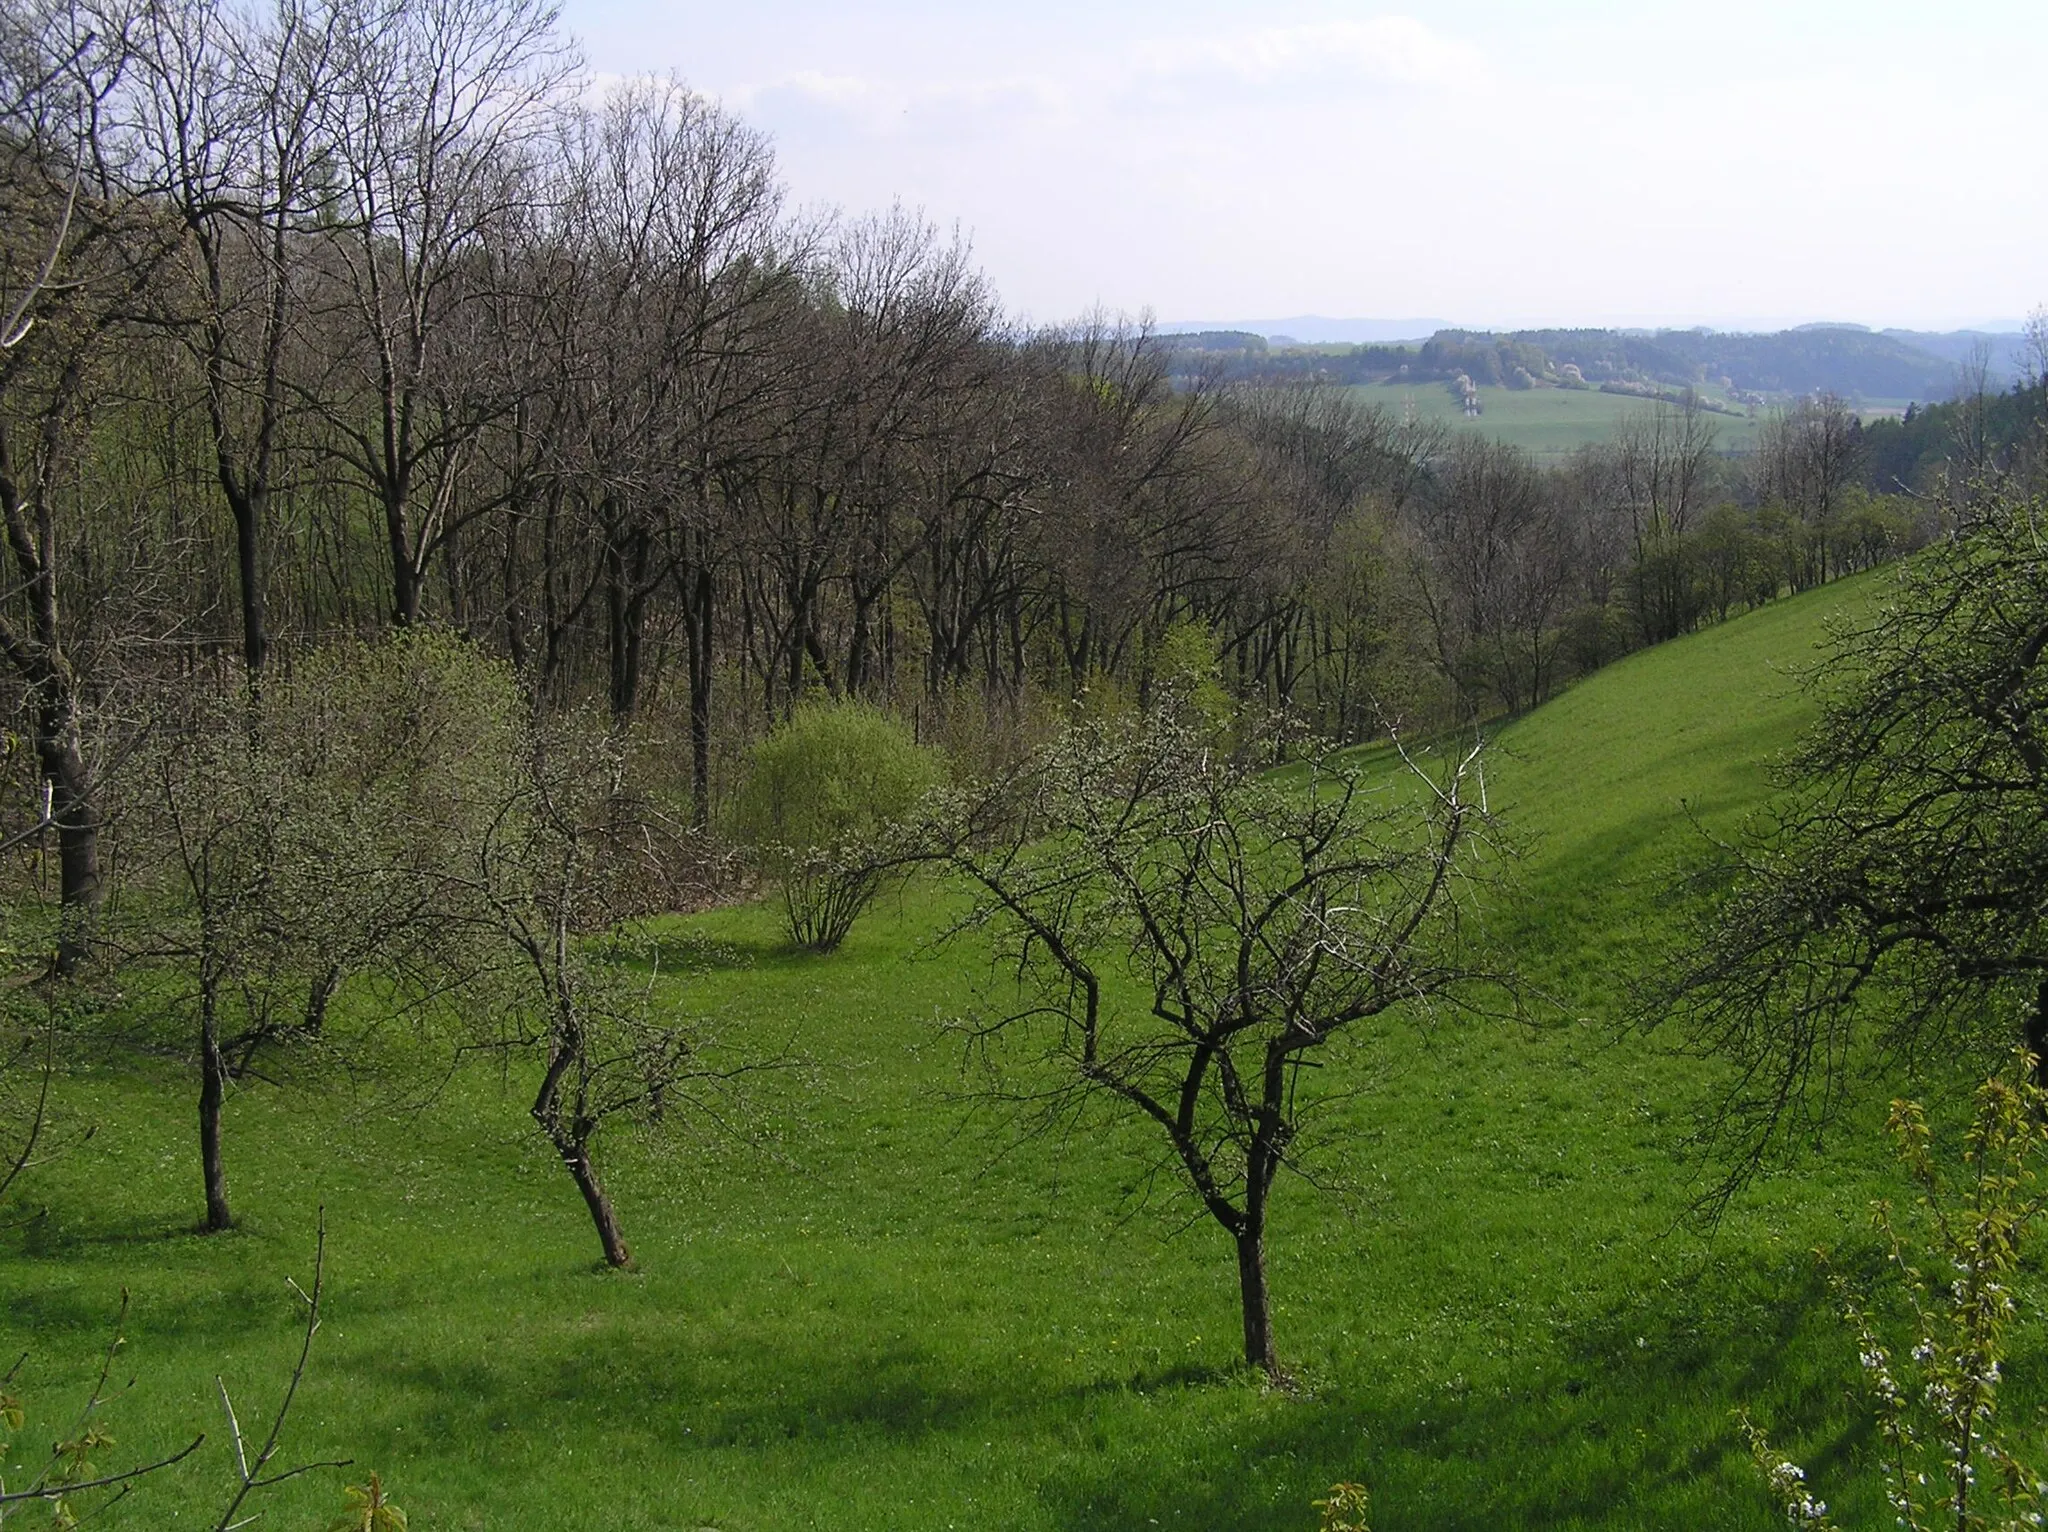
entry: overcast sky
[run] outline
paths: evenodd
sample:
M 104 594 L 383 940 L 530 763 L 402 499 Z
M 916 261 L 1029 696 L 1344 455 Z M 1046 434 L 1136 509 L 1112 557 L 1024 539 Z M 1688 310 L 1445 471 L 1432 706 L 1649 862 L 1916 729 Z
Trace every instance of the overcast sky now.
M 566 20 L 600 73 L 674 72 L 771 133 L 793 199 L 866 211 L 901 201 L 963 231 L 1011 311 L 1040 321 L 1070 317 L 1094 305 L 1171 320 L 1321 316 L 1430 317 L 1479 326 L 1550 323 L 1771 325 L 1828 319 L 1933 328 L 2016 320 L 2048 300 L 2048 4 L 1918 0 L 1914 4 L 1480 0 L 1385 7 L 1351 3 L 1118 0 L 869 0 L 566 0 Z

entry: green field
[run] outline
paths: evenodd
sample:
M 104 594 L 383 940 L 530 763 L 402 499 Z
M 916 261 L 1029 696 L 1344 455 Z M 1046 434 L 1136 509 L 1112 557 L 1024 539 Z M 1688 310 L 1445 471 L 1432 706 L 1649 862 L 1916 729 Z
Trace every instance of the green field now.
M 1408 385 L 1384 383 L 1353 386 L 1353 396 L 1401 414 L 1412 403 L 1418 417 L 1462 429 L 1473 429 L 1521 447 L 1546 460 L 1560 460 L 1581 444 L 1605 440 L 1618 420 L 1651 406 L 1648 400 L 1590 390 L 1547 388 L 1519 390 L 1488 386 L 1479 389 L 1484 413 L 1475 421 L 1466 419 L 1458 402 L 1443 385 L 1435 383 Z M 1755 447 L 1758 423 L 1754 418 L 1712 414 L 1707 417 L 1714 429 L 1716 451 L 1745 453 Z
M 126 1286 L 135 1294 L 121 1374 L 140 1381 L 112 1410 L 119 1456 L 148 1454 L 205 1427 L 208 1446 L 110 1515 L 105 1525 L 195 1525 L 199 1489 L 224 1477 L 215 1374 L 253 1414 L 286 1371 L 318 1206 L 330 1220 L 330 1307 L 288 1448 L 379 1468 L 416 1528 L 623 1529 L 1310 1529 L 1309 1500 L 1338 1478 L 1369 1483 L 1376 1529 L 1777 1527 L 1735 1434 L 1730 1411 L 1752 1406 L 1854 1527 L 1887 1517 L 1866 1463 L 1869 1423 L 1852 1402 L 1854 1354 L 1808 1252 L 1827 1242 L 1852 1272 L 1871 1260 L 1865 1208 L 1896 1182 L 1867 1110 L 1823 1158 L 1755 1186 L 1709 1239 L 1681 1224 L 1696 1177 L 1677 1142 L 1711 1075 L 1610 1023 L 1625 980 L 1671 933 L 1670 879 L 1699 844 L 1686 814 L 1727 829 L 1764 793 L 1761 763 L 1791 741 L 1809 708 L 1793 682 L 1831 611 L 1869 597 L 1869 579 L 1786 602 L 1611 667 L 1503 732 L 1487 786 L 1525 846 L 1520 899 L 1493 916 L 1543 996 L 1531 1025 L 1400 1023 L 1361 1039 L 1327 1071 L 1357 1085 L 1332 1191 L 1281 1184 L 1270 1256 L 1281 1347 L 1304 1386 L 1285 1396 L 1236 1369 L 1237 1318 L 1227 1242 L 1169 1197 L 1145 1202 L 1146 1137 L 1023 1139 L 962 1101 L 961 1046 L 940 1027 L 996 977 L 972 949 L 931 947 L 951 894 L 922 885 L 880 911 L 832 958 L 791 955 L 760 907 L 715 912 L 678 929 L 716 940 L 675 995 L 737 1043 L 802 1055 L 803 1068 L 757 1079 L 746 1139 L 683 1128 L 605 1145 L 638 1274 L 604 1274 L 580 1202 L 523 1117 L 522 1083 L 477 1066 L 436 1092 L 432 1068 L 402 1051 L 340 1093 L 252 1088 L 228 1108 L 230 1171 L 245 1227 L 201 1239 L 189 1093 L 163 1065 L 80 1068 L 61 1087 L 65 1123 L 98 1126 L 94 1140 L 38 1172 L 29 1196 L 48 1216 L 0 1234 L 0 1345 L 31 1353 L 21 1377 L 38 1402 L 73 1398 Z M 334 1474 L 286 1485 L 260 1527 L 315 1527 L 339 1505 Z M 2023 1349 L 2008 1407 L 2038 1392 Z M 47 1442 L 58 1426 L 46 1413 L 16 1439 Z

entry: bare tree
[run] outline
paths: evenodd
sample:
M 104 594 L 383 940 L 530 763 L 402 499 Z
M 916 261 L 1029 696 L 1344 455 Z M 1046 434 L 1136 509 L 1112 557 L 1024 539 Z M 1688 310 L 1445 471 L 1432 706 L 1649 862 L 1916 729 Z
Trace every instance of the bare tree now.
M 105 130 L 104 108 L 129 61 L 128 17 L 53 4 L 9 8 L 0 22 L 0 308 L 0 511 L 14 583 L 0 607 L 0 653 L 21 684 L 41 774 L 51 787 L 60 854 L 59 970 L 69 973 L 87 956 L 102 891 L 99 843 L 105 807 L 91 752 L 89 680 L 81 672 L 65 562 L 78 543 L 62 534 L 79 508 L 92 416 L 106 381 L 96 363 L 137 313 L 170 245 L 163 222 L 124 177 Z
M 1632 543 L 1631 596 L 1640 636 L 1645 643 L 1659 643 L 1691 628 L 1698 616 L 1687 542 L 1703 507 L 1714 432 L 1696 395 L 1689 390 L 1679 406 L 1657 403 L 1624 419 L 1617 427 L 1609 447 L 1612 486 L 1627 517 Z
M 1418 583 L 1440 667 L 1458 689 L 1468 711 L 1478 710 L 1488 689 L 1512 712 L 1535 703 L 1549 686 L 1555 620 L 1568 587 L 1570 545 L 1560 524 L 1557 502 L 1527 453 L 1513 445 L 1468 434 L 1459 436 L 1437 468 L 1431 489 L 1417 500 L 1413 516 L 1419 527 Z
M 436 553 L 480 507 L 464 501 L 463 487 L 484 427 L 511 407 L 503 381 L 483 370 L 476 350 L 460 344 L 467 312 L 480 302 L 488 245 L 499 225 L 531 196 L 530 158 L 545 142 L 560 88 L 577 67 L 546 0 L 428 0 L 397 6 L 350 0 L 338 55 L 338 78 L 321 99 L 320 133 L 336 183 L 332 216 L 337 235 L 317 247 L 332 262 L 321 337 L 304 352 L 309 363 L 325 363 L 298 384 L 305 402 L 321 411 L 334 453 L 377 506 L 389 556 L 393 622 L 418 621 L 428 566 Z
M 232 519 L 239 588 L 243 662 L 254 683 L 270 657 L 269 544 L 291 400 L 285 385 L 286 350 L 298 335 L 310 267 L 304 241 L 334 206 L 321 123 L 328 96 L 339 88 L 347 9 L 300 0 L 278 0 L 266 14 L 232 9 L 217 0 L 168 0 L 145 7 L 138 21 L 132 85 L 119 104 L 126 132 L 184 234 L 159 301 L 162 317 L 187 348 L 198 374 L 214 476 Z
M 1205 748 L 1197 731 L 1163 718 L 1149 725 L 1072 732 L 976 801 L 954 829 L 951 861 L 983 895 L 965 927 L 992 930 L 1023 994 L 977 1022 L 972 1035 L 984 1057 L 1000 1063 L 1012 1045 L 1037 1055 L 1026 1080 L 1003 1089 L 1048 1124 L 1071 1120 L 1099 1100 L 1157 1130 L 1168 1169 L 1233 1241 L 1237 1259 L 1245 1362 L 1281 1380 L 1266 1274 L 1267 1207 L 1279 1170 L 1299 1165 L 1303 1124 L 1331 1088 L 1302 1074 L 1312 1055 L 1345 1031 L 1397 1008 L 1468 1001 L 1482 972 L 1465 917 L 1468 887 L 1491 833 L 1486 814 L 1465 795 L 1477 767 L 1477 750 L 1402 782 L 1376 780 L 1340 756 L 1311 753 L 1303 778 L 1283 785 L 1254 777 Z
M 1818 721 L 1780 771 L 1781 793 L 1766 817 L 1723 853 L 1696 929 L 1639 996 L 1638 1016 L 1646 1025 L 1678 1021 L 1691 1045 L 1733 1065 L 1732 1087 L 1718 1104 L 1708 1131 L 1732 1157 L 1725 1193 L 1779 1144 L 1814 1141 L 1860 1076 L 1882 1069 L 2005 1057 L 2017 1042 L 2038 1060 L 2048 1056 L 2048 923 L 2040 893 L 2048 883 L 2048 572 L 2040 558 L 2048 506 L 2003 494 L 1986 500 L 1976 524 L 1903 565 L 1884 602 L 1836 634 Z
M 627 1268 L 634 1262 L 594 1152 L 601 1130 L 628 1120 L 659 1124 L 681 1108 L 721 1121 L 720 1088 L 751 1066 L 716 1067 L 708 1060 L 703 1028 L 666 1015 L 656 993 L 660 949 L 635 942 L 619 892 L 631 884 L 630 865 L 659 853 L 661 826 L 624 794 L 619 739 L 585 714 L 532 731 L 519 781 L 502 803 L 471 864 L 472 919 L 508 947 L 511 959 L 500 992 L 506 1029 L 491 1045 L 536 1053 L 541 1067 L 529 1113 L 583 1197 L 608 1267 Z
M 1828 393 L 1776 411 L 1765 424 L 1759 443 L 1758 464 L 1761 497 L 1783 504 L 1799 516 L 1807 534 L 1803 556 L 1796 559 L 1790 572 L 1794 588 L 1804 589 L 1829 578 L 1831 519 L 1844 492 L 1850 487 L 1862 453 L 1861 426 L 1840 398 Z
M 1316 380 L 1297 384 L 1232 389 L 1224 398 L 1231 424 L 1248 439 L 1256 482 L 1269 501 L 1259 518 L 1267 527 L 1260 556 L 1250 560 L 1226 618 L 1225 657 L 1235 657 L 1245 686 L 1262 690 L 1271 706 L 1292 709 L 1299 689 L 1334 648 L 1327 613 L 1313 598 L 1318 583 L 1327 584 L 1338 549 L 1368 497 L 1397 514 L 1423 484 L 1429 460 L 1444 449 L 1445 430 L 1399 419 L 1383 406 L 1362 404 L 1340 387 Z M 1348 676 L 1337 687 L 1340 698 L 1349 698 L 1356 679 Z M 1348 733 L 1354 720 L 1345 719 L 1338 727 Z M 1340 701 L 1339 718 L 1350 709 Z

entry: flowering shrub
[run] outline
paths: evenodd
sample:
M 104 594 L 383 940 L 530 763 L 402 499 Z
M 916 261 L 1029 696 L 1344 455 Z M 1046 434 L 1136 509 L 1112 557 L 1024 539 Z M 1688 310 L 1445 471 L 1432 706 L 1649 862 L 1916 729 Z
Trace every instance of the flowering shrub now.
M 2044 1209 L 2034 1162 L 2048 1142 L 2048 1092 L 2031 1083 L 2034 1060 L 2022 1050 L 2007 1077 L 1994 1077 L 1979 1088 L 1959 1176 L 1945 1176 L 1936 1164 L 1924 1111 L 1917 1102 L 1894 1101 L 1887 1124 L 1919 1193 L 1912 1213 L 1919 1239 L 1911 1240 L 1888 1202 L 1878 1202 L 1873 1215 L 1912 1322 L 1913 1341 L 1902 1357 L 1884 1341 L 1869 1306 L 1836 1283 L 1858 1341 L 1860 1367 L 1876 1409 L 1887 1494 L 1898 1527 L 1913 1532 L 2014 1532 L 2043 1526 L 2048 1484 L 2009 1451 L 1994 1430 L 2008 1330 L 2018 1308 L 2013 1287 L 2024 1238 Z M 1791 1526 L 1830 1528 L 1826 1503 L 1814 1495 L 1801 1468 L 1772 1449 L 1764 1433 L 1744 1414 L 1740 1420 L 1753 1455 Z

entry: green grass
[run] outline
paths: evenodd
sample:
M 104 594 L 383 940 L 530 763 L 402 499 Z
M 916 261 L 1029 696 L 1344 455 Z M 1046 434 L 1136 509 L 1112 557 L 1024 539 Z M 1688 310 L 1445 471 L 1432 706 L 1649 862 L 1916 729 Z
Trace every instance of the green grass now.
M 1520 902 L 1495 917 L 1555 1006 L 1530 1027 L 1407 1022 L 1361 1038 L 1339 1061 L 1362 1094 L 1345 1105 L 1334 1192 L 1283 1183 L 1274 1213 L 1272 1273 L 1281 1346 L 1305 1387 L 1279 1396 L 1238 1371 L 1232 1270 L 1225 1240 L 1169 1198 L 1145 1203 L 1143 1135 L 1022 1140 L 961 1103 L 960 1046 L 938 1026 L 993 978 L 970 949 L 930 949 L 950 896 L 925 887 L 889 904 L 828 959 L 787 952 L 762 908 L 720 911 L 690 923 L 725 951 L 678 994 L 730 1040 L 767 1052 L 792 1042 L 808 1066 L 761 1082 L 751 1146 L 685 1128 L 604 1146 L 639 1274 L 605 1274 L 575 1193 L 526 1124 L 520 1087 L 477 1068 L 430 1097 L 423 1063 L 335 1093 L 252 1089 L 228 1111 L 230 1170 L 245 1227 L 211 1240 L 187 1232 L 199 1212 L 188 1093 L 166 1068 L 104 1065 L 64 1081 L 64 1119 L 99 1133 L 35 1179 L 46 1219 L 0 1236 L 0 1343 L 32 1354 L 23 1376 L 38 1401 L 75 1394 L 125 1285 L 134 1291 L 116 1455 L 147 1454 L 203 1425 L 208 1447 L 134 1500 L 129 1525 L 195 1525 L 194 1497 L 225 1474 L 212 1378 L 225 1375 L 247 1417 L 270 1399 L 295 1343 L 287 1275 L 305 1276 L 318 1205 L 330 1224 L 330 1315 L 290 1434 L 291 1451 L 378 1467 L 417 1528 L 1245 1529 L 1312 1527 L 1308 1501 L 1337 1478 L 1369 1483 L 1375 1528 L 1777 1526 L 1733 1433 L 1730 1410 L 1752 1405 L 1859 1525 L 1883 1513 L 1857 1462 L 1868 1428 L 1847 1399 L 1854 1358 L 1807 1252 L 1825 1241 L 1867 1261 L 1867 1201 L 1895 1184 L 1867 1119 L 1833 1153 L 1756 1187 L 1709 1240 L 1680 1225 L 1695 1180 L 1677 1142 L 1708 1078 L 1699 1067 L 1611 1028 L 1623 978 L 1670 933 L 1669 878 L 1695 846 L 1684 805 L 1723 827 L 1760 800 L 1762 760 L 1792 740 L 1809 707 L 1790 681 L 1830 611 L 1868 595 L 1865 581 L 1812 594 L 1617 665 L 1503 731 L 1488 791 L 1527 842 Z M 332 1475 L 287 1485 L 260 1526 L 309 1527 L 338 1500 Z
M 1546 460 L 1562 459 L 1581 444 L 1607 440 L 1618 421 L 1649 406 L 1648 400 L 1593 390 L 1480 388 L 1483 414 L 1477 421 L 1466 419 L 1458 402 L 1440 382 L 1405 385 L 1389 383 L 1355 385 L 1350 392 L 1359 400 L 1383 406 L 1399 414 L 1412 404 L 1420 418 L 1498 438 L 1521 447 Z M 1714 429 L 1716 451 L 1745 452 L 1755 447 L 1758 425 L 1755 419 L 1718 414 L 1706 417 Z

